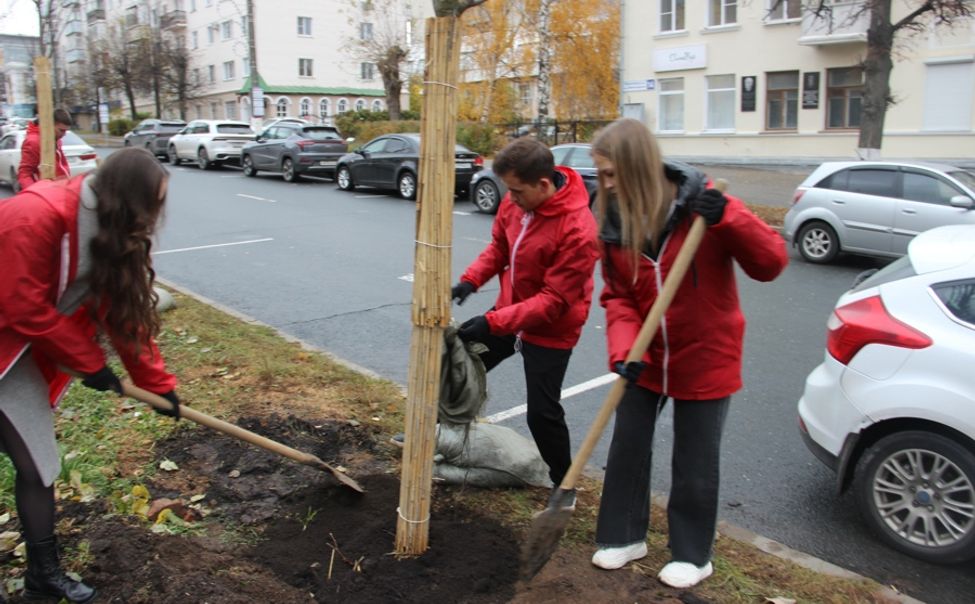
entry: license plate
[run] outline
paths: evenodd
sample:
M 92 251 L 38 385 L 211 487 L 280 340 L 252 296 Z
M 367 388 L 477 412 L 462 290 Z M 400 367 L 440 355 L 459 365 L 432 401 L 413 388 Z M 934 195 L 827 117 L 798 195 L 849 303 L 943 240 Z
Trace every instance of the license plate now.
M 329 167 L 334 167 L 337 165 L 337 161 L 320 160 L 319 163 L 320 166 Z
M 470 169 L 472 165 L 470 162 L 457 162 L 454 166 L 458 169 Z

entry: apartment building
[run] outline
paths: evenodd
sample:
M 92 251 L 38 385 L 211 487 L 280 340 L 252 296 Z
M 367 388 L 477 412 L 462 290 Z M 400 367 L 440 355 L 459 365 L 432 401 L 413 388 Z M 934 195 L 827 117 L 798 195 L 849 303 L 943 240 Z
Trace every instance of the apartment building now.
M 764 158 L 801 157 L 856 157 L 863 87 L 862 62 L 866 54 L 869 16 L 860 10 L 862 2 L 830 2 L 832 19 L 820 18 L 803 9 L 800 0 L 709 0 L 687 4 L 682 0 L 653 0 L 623 3 L 622 81 L 621 102 L 624 115 L 643 120 L 659 136 L 664 152 L 675 156 Z M 975 150 L 975 19 L 966 19 L 949 28 L 928 24 L 922 33 L 909 37 L 898 34 L 890 83 L 895 104 L 887 110 L 881 155 L 886 158 L 970 158 Z M 894 21 L 916 8 L 909 3 L 894 3 Z
M 356 40 L 368 41 L 381 24 L 389 24 L 391 16 L 400 19 L 394 25 L 412 55 L 422 51 L 422 18 L 432 14 L 432 3 L 419 0 L 249 0 L 62 0 L 65 11 L 84 2 L 85 40 L 95 42 L 109 35 L 106 28 L 121 23 L 129 30 L 155 31 L 180 41 L 188 51 L 190 59 L 189 77 L 195 86 L 185 119 L 236 119 L 248 121 L 253 118 L 300 117 L 328 123 L 336 114 L 358 109 L 385 110 L 384 86 L 376 65 L 352 49 Z M 253 47 L 256 52 L 258 77 L 253 79 L 248 7 L 253 6 Z M 155 114 L 154 100 L 143 90 L 137 100 L 138 110 Z M 179 109 L 171 98 L 164 101 L 163 117 L 179 117 Z M 65 33 L 61 38 L 64 49 L 73 49 Z M 264 105 L 254 112 L 254 98 Z M 120 98 L 120 91 L 110 91 L 113 100 Z
M 37 51 L 40 39 L 36 36 L 27 36 L 0 34 L 0 111 L 5 116 L 33 117 L 36 101 L 34 93 L 33 66 L 32 60 Z

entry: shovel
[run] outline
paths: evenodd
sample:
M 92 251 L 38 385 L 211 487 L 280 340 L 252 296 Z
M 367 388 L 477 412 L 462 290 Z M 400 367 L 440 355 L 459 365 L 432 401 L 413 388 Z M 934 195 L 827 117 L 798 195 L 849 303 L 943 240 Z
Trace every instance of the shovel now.
M 354 480 L 342 472 L 312 454 L 300 451 L 262 436 L 230 423 L 205 414 L 189 406 L 180 405 L 180 417 L 210 428 L 306 465 L 330 472 L 341 484 L 359 493 L 364 493 L 364 489 Z M 173 405 L 163 397 L 138 387 L 128 380 L 122 380 L 123 395 L 136 399 L 152 407 L 168 411 L 173 409 Z M 62 371 L 76 377 L 84 377 L 76 372 L 62 367 Z
M 535 517 L 528 531 L 521 553 L 521 576 L 523 580 L 528 580 L 535 576 L 548 561 L 555 550 L 571 519 L 572 509 L 566 506 L 571 505 L 575 485 L 585 466 L 610 417 L 615 411 L 623 395 L 627 382 L 622 376 L 615 380 L 569 469 L 558 488 L 549 499 L 547 507 Z M 654 302 L 626 359 L 626 363 L 640 361 L 645 353 L 657 330 L 661 321 L 686 273 L 706 230 L 706 225 L 702 216 L 696 216 L 687 236 L 663 284 L 661 291 Z M 728 185 L 723 179 L 716 179 L 713 187 L 723 192 Z

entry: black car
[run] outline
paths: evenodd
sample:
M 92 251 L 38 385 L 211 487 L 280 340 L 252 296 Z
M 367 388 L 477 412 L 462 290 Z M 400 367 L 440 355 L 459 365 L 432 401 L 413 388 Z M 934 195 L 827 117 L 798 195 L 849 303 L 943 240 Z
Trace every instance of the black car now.
M 587 144 L 574 143 L 551 147 L 556 165 L 566 166 L 572 168 L 581 175 L 590 194 L 590 204 L 591 206 L 597 186 L 597 172 L 591 156 L 591 145 Z M 470 182 L 471 200 L 479 212 L 492 214 L 497 212 L 501 200 L 508 191 L 504 183 L 491 169 L 486 169 L 477 173 Z
M 186 122 L 179 120 L 146 119 L 139 123 L 136 128 L 125 136 L 124 146 L 144 147 L 157 156 L 167 156 L 167 145 L 169 138 L 186 126 Z
M 241 153 L 241 162 L 245 176 L 256 176 L 259 170 L 280 172 L 286 182 L 296 182 L 302 175 L 325 176 L 334 177 L 338 159 L 347 152 L 347 144 L 335 127 L 310 125 L 291 121 L 278 121 L 261 132 L 257 137 L 255 142 L 245 144 Z
M 415 133 L 402 133 L 380 136 L 370 141 L 355 151 L 339 158 L 336 176 L 338 187 L 349 192 L 359 186 L 366 186 L 385 189 L 395 189 L 403 199 L 414 199 L 416 195 L 420 144 L 420 135 Z M 455 145 L 455 189 L 458 193 L 468 190 L 473 175 L 483 167 L 483 160 L 481 156 L 461 145 Z

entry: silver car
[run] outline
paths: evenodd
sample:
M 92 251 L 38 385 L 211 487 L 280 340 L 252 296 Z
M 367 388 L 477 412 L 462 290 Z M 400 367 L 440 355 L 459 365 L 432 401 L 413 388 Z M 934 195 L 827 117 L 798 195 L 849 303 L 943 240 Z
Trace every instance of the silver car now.
M 785 216 L 783 234 L 805 260 L 815 263 L 830 263 L 841 252 L 862 255 L 897 258 L 904 255 L 911 240 L 919 233 L 940 226 L 955 224 L 975 224 L 975 173 L 955 166 L 923 162 L 852 161 L 823 163 L 804 180 L 796 190 L 791 207 Z

